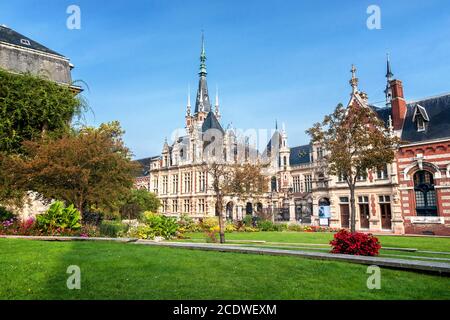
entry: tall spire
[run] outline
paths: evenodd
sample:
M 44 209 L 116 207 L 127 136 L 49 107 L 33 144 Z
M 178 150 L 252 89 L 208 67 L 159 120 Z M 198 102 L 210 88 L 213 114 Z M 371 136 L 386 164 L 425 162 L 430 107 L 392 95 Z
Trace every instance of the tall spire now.
M 387 82 L 385 91 L 386 101 L 386 107 L 391 107 L 392 96 L 391 81 L 394 75 L 392 72 L 391 66 L 390 63 L 390 56 L 388 52 L 387 57 L 387 69 L 386 74 Z
M 200 68 L 199 75 L 201 76 L 205 76 L 207 75 L 206 66 L 206 60 L 207 60 L 205 51 L 204 38 L 204 34 L 202 30 L 202 42 L 200 60 Z
M 351 93 L 356 93 L 358 90 L 358 81 L 359 81 L 357 77 L 356 78 L 356 73 L 357 69 L 356 69 L 355 65 L 352 64 L 351 73 L 352 73 L 352 77 L 350 81 L 349 82 L 352 88 L 353 88 L 353 92 Z
M 201 47 L 200 62 L 199 83 L 196 100 L 195 109 L 195 113 L 201 112 L 205 112 L 207 113 L 211 111 L 211 105 L 209 97 L 207 84 L 206 77 L 207 73 L 206 70 L 206 57 L 204 39 L 204 35 L 202 31 L 202 42 Z
M 392 72 L 390 62 L 390 56 L 388 52 L 387 55 L 387 70 L 386 77 L 388 81 L 389 82 L 392 78 L 395 75 Z
M 220 120 L 220 116 L 219 103 L 219 96 L 218 87 L 216 84 L 216 88 L 215 103 L 215 113 L 216 117 Z
M 188 91 L 187 104 L 187 108 L 186 112 L 188 116 L 190 116 L 191 110 L 191 104 L 190 89 L 190 85 L 188 85 Z

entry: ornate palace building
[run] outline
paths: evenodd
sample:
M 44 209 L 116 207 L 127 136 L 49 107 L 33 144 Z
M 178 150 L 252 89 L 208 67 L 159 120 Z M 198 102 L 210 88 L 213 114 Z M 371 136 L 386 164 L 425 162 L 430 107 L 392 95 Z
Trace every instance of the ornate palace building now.
M 369 103 L 367 94 L 359 89 L 356 68 L 352 67 L 351 92 L 348 104 L 372 109 L 383 121 L 392 134 L 400 137 L 403 143 L 396 153 L 396 159 L 380 170 L 370 170 L 360 177 L 356 188 L 357 230 L 401 234 L 408 233 L 450 235 L 450 94 L 407 102 L 404 96 L 402 82 L 394 78 L 388 58 L 387 66 L 386 105 L 381 108 Z M 316 144 L 289 147 L 287 132 L 276 127 L 270 141 L 263 152 L 256 151 L 257 158 L 244 159 L 248 161 L 266 159 L 271 160 L 269 168 L 265 172 L 269 179 L 269 192 L 256 199 L 239 200 L 231 197 L 226 199 L 226 216 L 230 219 L 242 219 L 243 215 L 267 211 L 273 213 L 275 220 L 296 223 L 348 228 L 350 218 L 350 194 L 347 184 L 342 177 L 327 175 L 324 149 Z M 137 160 L 142 166 L 142 175 L 136 178 L 136 188 L 145 188 L 157 194 L 162 202 L 161 212 L 170 215 L 189 214 L 195 218 L 214 215 L 214 199 L 209 189 L 209 178 L 201 164 L 206 148 L 205 137 L 210 131 L 215 136 L 221 136 L 219 149 L 223 150 L 225 162 L 232 163 L 236 160 L 237 150 L 243 150 L 245 155 L 254 149 L 231 128 L 224 129 L 220 123 L 219 99 L 216 92 L 214 110 L 211 103 L 206 80 L 206 54 L 202 43 L 200 62 L 199 82 L 194 109 L 192 111 L 189 97 L 186 109 L 186 134 L 170 144 L 164 143 L 161 155 Z

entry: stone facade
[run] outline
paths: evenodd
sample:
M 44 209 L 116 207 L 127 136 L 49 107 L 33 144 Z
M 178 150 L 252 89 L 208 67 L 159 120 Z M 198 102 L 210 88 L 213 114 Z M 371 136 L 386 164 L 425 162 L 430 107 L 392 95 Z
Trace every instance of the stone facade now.
M 356 229 L 363 231 L 401 234 L 408 233 L 450 235 L 450 95 L 424 99 L 420 103 L 414 102 L 407 103 L 403 94 L 403 86 L 400 80 L 392 79 L 393 75 L 388 61 L 386 96 L 386 106 L 382 108 L 369 104 L 367 94 L 359 90 L 356 69 L 352 69 L 353 76 L 350 82 L 352 89 L 349 104 L 372 109 L 386 125 L 392 135 L 397 135 L 405 143 L 396 152 L 396 159 L 379 170 L 368 170 L 356 184 Z M 346 182 L 339 177 L 328 175 L 324 149 L 318 144 L 289 147 L 287 131 L 276 128 L 270 142 L 260 155 L 272 158 L 269 166 L 265 172 L 269 181 L 269 192 L 258 199 L 227 199 L 226 216 L 231 219 L 241 219 L 246 214 L 255 214 L 259 211 L 271 212 L 277 221 L 344 228 L 350 227 L 350 193 Z M 188 100 L 186 115 L 186 135 L 170 145 L 166 141 L 160 156 L 139 160 L 146 173 L 136 179 L 136 187 L 145 188 L 157 194 L 163 202 L 161 213 L 173 215 L 184 213 L 197 217 L 214 215 L 214 199 L 208 190 L 209 179 L 195 160 L 204 157 L 201 135 L 205 129 L 214 128 L 224 134 L 223 147 L 227 154 L 237 144 L 233 129 L 223 130 L 219 122 L 220 117 L 218 100 L 216 96 L 216 110 L 212 112 L 208 101 L 206 108 L 201 106 L 207 96 L 206 77 L 206 66 L 203 57 L 195 111 L 192 115 Z M 424 170 L 430 171 L 434 178 L 433 183 L 418 186 L 414 184 L 414 174 Z M 430 205 L 426 208 L 418 204 L 417 197 L 429 197 Z M 424 194 L 418 194 L 418 187 L 427 188 Z M 188 141 L 187 149 L 183 149 L 181 141 Z M 329 220 L 320 214 L 329 214 Z M 183 160 L 179 155 L 188 156 Z

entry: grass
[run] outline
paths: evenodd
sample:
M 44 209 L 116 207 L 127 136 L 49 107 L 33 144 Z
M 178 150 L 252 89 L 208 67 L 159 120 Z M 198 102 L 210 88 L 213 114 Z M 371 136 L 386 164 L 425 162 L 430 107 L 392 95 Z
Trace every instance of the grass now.
M 226 233 L 226 239 L 233 240 L 263 240 L 269 242 L 298 243 L 315 244 L 322 244 L 327 245 L 333 238 L 333 233 L 320 233 L 298 232 L 242 232 Z M 378 237 L 383 247 L 410 248 L 415 248 L 420 250 L 450 252 L 450 238 L 430 237 L 393 236 L 387 236 L 383 235 Z M 187 235 L 193 239 L 200 239 L 205 240 L 205 236 L 204 233 L 191 233 Z
M 0 267 L 2 274 L 0 281 L 0 299 L 7 299 L 450 299 L 450 278 L 404 271 L 381 269 L 381 290 L 369 290 L 366 285 L 368 275 L 366 266 L 340 262 L 312 260 L 293 257 L 253 255 L 247 254 L 211 252 L 182 249 L 151 247 L 132 244 L 105 242 L 51 242 L 11 239 L 0 239 Z M 81 290 L 68 290 L 65 285 L 69 275 L 66 272 L 68 265 L 78 265 L 81 269 Z
M 256 247 L 265 247 L 295 250 L 301 250 L 327 252 L 330 248 L 329 243 L 333 237 L 333 233 L 286 232 L 238 232 L 226 234 L 226 239 L 231 241 L 227 244 L 242 245 Z M 394 236 L 387 236 L 383 235 L 378 237 L 383 247 L 400 248 L 414 248 L 420 250 L 413 252 L 407 252 L 399 250 L 387 250 L 381 249 L 380 253 L 380 257 L 393 258 L 418 259 L 426 260 L 427 258 L 438 258 L 441 260 L 428 259 L 431 260 L 450 263 L 450 238 L 428 237 Z M 191 233 L 186 235 L 190 238 L 181 241 L 190 242 L 205 242 L 205 237 L 204 233 Z M 239 240 L 262 240 L 267 243 L 259 243 L 239 242 Z M 421 251 L 433 251 L 431 252 L 419 252 Z

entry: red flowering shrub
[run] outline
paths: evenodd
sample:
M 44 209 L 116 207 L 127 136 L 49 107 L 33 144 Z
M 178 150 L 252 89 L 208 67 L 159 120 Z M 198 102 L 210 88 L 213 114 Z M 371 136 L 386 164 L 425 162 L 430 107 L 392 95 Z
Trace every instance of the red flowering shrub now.
M 360 233 L 358 232 L 352 233 L 344 229 L 343 229 L 334 235 L 334 240 L 330 241 L 330 243 L 333 248 L 331 253 L 348 254 L 354 255 L 371 256 L 377 256 L 381 247 L 379 240 L 371 234 Z

